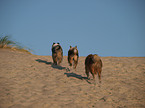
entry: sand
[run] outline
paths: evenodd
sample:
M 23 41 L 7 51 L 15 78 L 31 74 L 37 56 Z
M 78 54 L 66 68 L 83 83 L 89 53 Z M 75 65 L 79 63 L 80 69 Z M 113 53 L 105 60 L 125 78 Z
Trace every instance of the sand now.
M 98 108 L 145 108 L 145 57 L 101 57 L 103 62 L 102 79 L 102 84 L 99 83 L 98 77 L 96 77 L 96 85 L 94 85 L 93 80 L 88 81 L 85 74 L 85 70 L 84 65 L 85 57 L 80 57 L 78 65 L 77 70 L 71 69 L 70 71 L 66 56 L 64 56 L 63 61 L 60 66 L 54 66 L 52 63 L 52 56 L 43 56 L 31 55 L 23 52 L 15 51 L 7 49 L 0 49 L 0 108 L 93 108 L 91 107 Z

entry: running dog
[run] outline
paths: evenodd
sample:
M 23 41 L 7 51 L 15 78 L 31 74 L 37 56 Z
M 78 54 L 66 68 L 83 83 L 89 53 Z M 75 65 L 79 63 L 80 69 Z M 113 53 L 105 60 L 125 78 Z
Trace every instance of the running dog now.
M 99 81 L 101 84 L 101 73 L 103 65 L 101 60 L 99 56 L 96 54 L 93 55 L 91 54 L 87 56 L 85 60 L 85 71 L 88 78 L 89 80 L 89 72 L 92 74 L 93 78 L 94 82 L 95 80 L 95 76 L 98 72 Z
M 70 48 L 68 52 L 68 62 L 71 68 L 72 64 L 74 65 L 74 68 L 75 70 L 78 63 L 78 60 L 79 56 L 77 46 L 74 47 L 70 46 Z M 73 63 L 73 62 L 74 62 L 75 63 Z
M 58 43 L 53 43 L 52 47 L 51 51 L 52 49 L 52 57 L 54 65 L 58 65 L 62 62 L 63 56 L 63 51 L 61 45 Z

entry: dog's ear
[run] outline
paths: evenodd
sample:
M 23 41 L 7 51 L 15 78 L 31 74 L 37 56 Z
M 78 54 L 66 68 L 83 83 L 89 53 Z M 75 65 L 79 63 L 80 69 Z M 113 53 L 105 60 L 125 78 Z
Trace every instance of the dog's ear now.
M 72 48 L 72 46 L 69 47 Z
M 59 42 L 56 44 L 61 44 Z
M 77 46 L 74 47 L 77 48 Z
M 53 45 L 55 44 L 54 42 Z

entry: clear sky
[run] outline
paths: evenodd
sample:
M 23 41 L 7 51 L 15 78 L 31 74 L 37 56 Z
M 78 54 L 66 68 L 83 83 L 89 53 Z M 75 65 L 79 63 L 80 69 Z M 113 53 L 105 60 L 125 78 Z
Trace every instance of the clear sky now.
M 98 54 L 101 56 L 115 56 L 120 57 L 124 56 L 128 57 L 135 56 L 145 56 L 145 0 L 0 0 L 0 35 L 7 35 L 12 36 L 13 40 L 14 40 L 31 49 L 34 50 L 33 54 L 40 55 L 51 55 L 51 47 L 53 42 L 59 42 L 63 49 L 64 55 L 67 55 L 68 50 L 70 45 L 74 46 L 78 45 L 79 55 L 82 56 L 86 56 L 89 54 Z

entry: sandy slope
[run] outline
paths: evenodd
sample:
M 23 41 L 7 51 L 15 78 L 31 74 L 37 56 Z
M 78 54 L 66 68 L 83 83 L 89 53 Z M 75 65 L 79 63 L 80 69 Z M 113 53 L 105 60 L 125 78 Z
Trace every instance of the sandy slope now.
M 102 57 L 103 65 L 104 65 L 102 73 L 102 82 L 103 83 L 99 84 L 98 77 L 96 79 L 97 85 L 91 84 L 92 80 L 87 82 L 84 67 L 84 63 L 85 57 L 80 57 L 78 66 L 76 71 L 72 69 L 70 72 L 68 68 L 67 57 L 64 57 L 63 62 L 60 66 L 52 66 L 52 60 L 51 56 L 39 56 L 26 54 L 21 52 L 3 49 L 0 49 L 0 108 L 92 108 L 90 107 L 100 108 L 145 108 L 145 58 L 131 57 L 130 58 L 126 57 L 120 58 L 122 57 Z

